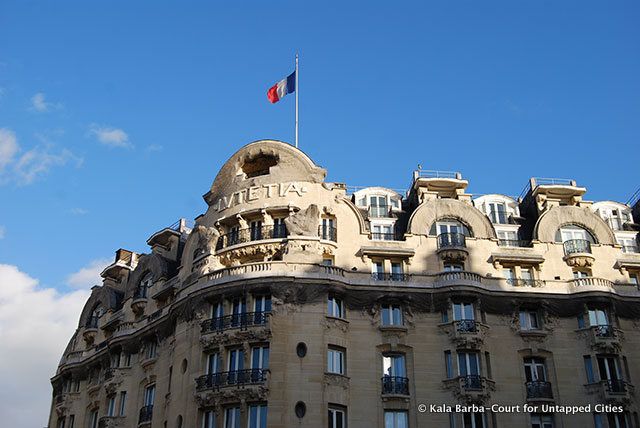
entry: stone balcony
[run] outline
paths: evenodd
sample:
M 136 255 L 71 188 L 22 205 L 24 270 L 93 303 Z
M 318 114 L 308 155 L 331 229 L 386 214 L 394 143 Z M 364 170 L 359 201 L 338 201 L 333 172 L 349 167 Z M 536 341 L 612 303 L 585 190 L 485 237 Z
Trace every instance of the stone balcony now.
M 455 398 L 467 404 L 483 404 L 490 398 L 491 392 L 495 390 L 495 382 L 480 375 L 466 375 L 444 380 L 443 383 L 445 388 L 451 390 Z
M 231 403 L 250 401 L 266 401 L 268 396 L 270 374 L 268 369 L 246 369 L 244 370 L 239 370 L 207 374 L 196 378 L 196 392 L 195 397 L 199 407 L 204 408 L 219 407 Z
M 489 328 L 487 325 L 475 320 L 456 320 L 451 322 L 439 325 L 442 331 L 446 333 L 451 341 L 457 348 L 472 349 L 478 349 L 482 347 L 486 335 Z
M 208 319 L 201 323 L 201 343 L 204 349 L 207 349 L 221 345 L 243 343 L 249 341 L 265 341 L 269 339 L 271 335 L 269 323 L 270 312 L 248 312 L 239 314 L 230 315 Z
M 602 381 L 585 385 L 588 395 L 597 395 L 600 401 L 613 404 L 627 405 L 635 402 L 635 391 L 633 385 L 626 381 L 618 379 L 612 380 L 602 380 Z

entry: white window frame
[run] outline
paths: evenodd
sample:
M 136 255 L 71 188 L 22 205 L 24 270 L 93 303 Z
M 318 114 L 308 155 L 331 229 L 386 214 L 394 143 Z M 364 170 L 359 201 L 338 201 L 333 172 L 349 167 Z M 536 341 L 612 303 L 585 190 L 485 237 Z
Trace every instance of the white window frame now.
M 383 304 L 381 307 L 381 322 L 382 326 L 403 326 L 403 311 L 401 306 L 397 304 Z M 387 313 L 388 323 L 385 323 L 385 312 Z M 396 314 L 398 314 L 398 320 L 394 319 Z
M 333 295 L 329 295 L 327 301 L 327 316 L 343 319 L 345 314 L 344 311 L 344 303 L 342 299 Z
M 241 414 L 239 406 L 229 407 L 225 408 L 224 424 L 224 428 L 239 428 L 241 423 Z
M 345 351 L 334 347 L 329 347 L 327 351 L 327 373 L 345 375 Z
M 408 412 L 404 410 L 384 410 L 384 428 L 401 428 L 408 427 L 409 422 L 408 417 Z M 390 422 L 388 416 L 390 416 Z
M 329 422 L 329 428 L 336 428 L 340 426 L 343 428 L 347 428 L 346 409 L 329 406 L 328 410 Z M 340 420 L 340 425 L 337 424 Z
M 538 311 L 526 309 L 520 309 L 519 314 L 520 330 L 525 331 L 537 331 L 541 329 L 541 323 L 540 316 Z M 534 319 L 537 325 L 535 328 L 532 324 L 532 319 Z M 525 321 L 523 326 L 523 320 Z

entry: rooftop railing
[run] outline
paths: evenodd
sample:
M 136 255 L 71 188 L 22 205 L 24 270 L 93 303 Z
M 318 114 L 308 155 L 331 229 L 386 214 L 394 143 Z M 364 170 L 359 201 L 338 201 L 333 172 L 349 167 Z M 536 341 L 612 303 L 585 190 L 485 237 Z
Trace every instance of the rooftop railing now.
M 454 179 L 458 179 L 458 180 L 462 179 L 462 175 L 460 172 L 452 171 L 425 170 L 424 170 L 419 170 L 414 171 L 414 179 L 421 178 L 437 178 Z

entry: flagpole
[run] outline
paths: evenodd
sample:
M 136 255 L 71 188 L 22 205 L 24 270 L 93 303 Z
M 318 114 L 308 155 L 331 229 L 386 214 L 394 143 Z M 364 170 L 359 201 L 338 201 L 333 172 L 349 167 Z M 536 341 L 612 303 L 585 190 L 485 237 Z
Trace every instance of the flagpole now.
M 298 78 L 299 74 L 298 69 L 298 55 L 296 52 L 295 63 L 295 147 L 298 148 L 298 103 L 299 89 Z

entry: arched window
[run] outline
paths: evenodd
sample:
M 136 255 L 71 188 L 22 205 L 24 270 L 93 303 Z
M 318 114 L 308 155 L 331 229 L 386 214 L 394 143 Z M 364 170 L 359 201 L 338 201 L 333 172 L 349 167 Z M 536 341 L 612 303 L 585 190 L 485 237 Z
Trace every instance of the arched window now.
M 86 323 L 86 327 L 89 328 L 97 328 L 99 318 L 103 315 L 104 311 L 100 303 L 99 303 L 94 306 L 94 307 L 89 318 Z
M 594 236 L 586 229 L 580 225 L 572 224 L 568 224 L 559 228 L 556 234 L 556 242 L 565 242 L 573 240 L 586 241 L 590 243 L 596 243 Z
M 151 272 L 147 272 L 142 278 L 140 282 L 136 291 L 135 297 L 138 298 L 146 298 L 147 296 L 148 289 L 153 283 L 153 276 Z
M 432 224 L 429 233 L 429 235 L 435 236 L 443 234 L 458 234 L 466 236 L 472 236 L 469 228 L 458 220 L 454 218 L 441 218 Z

